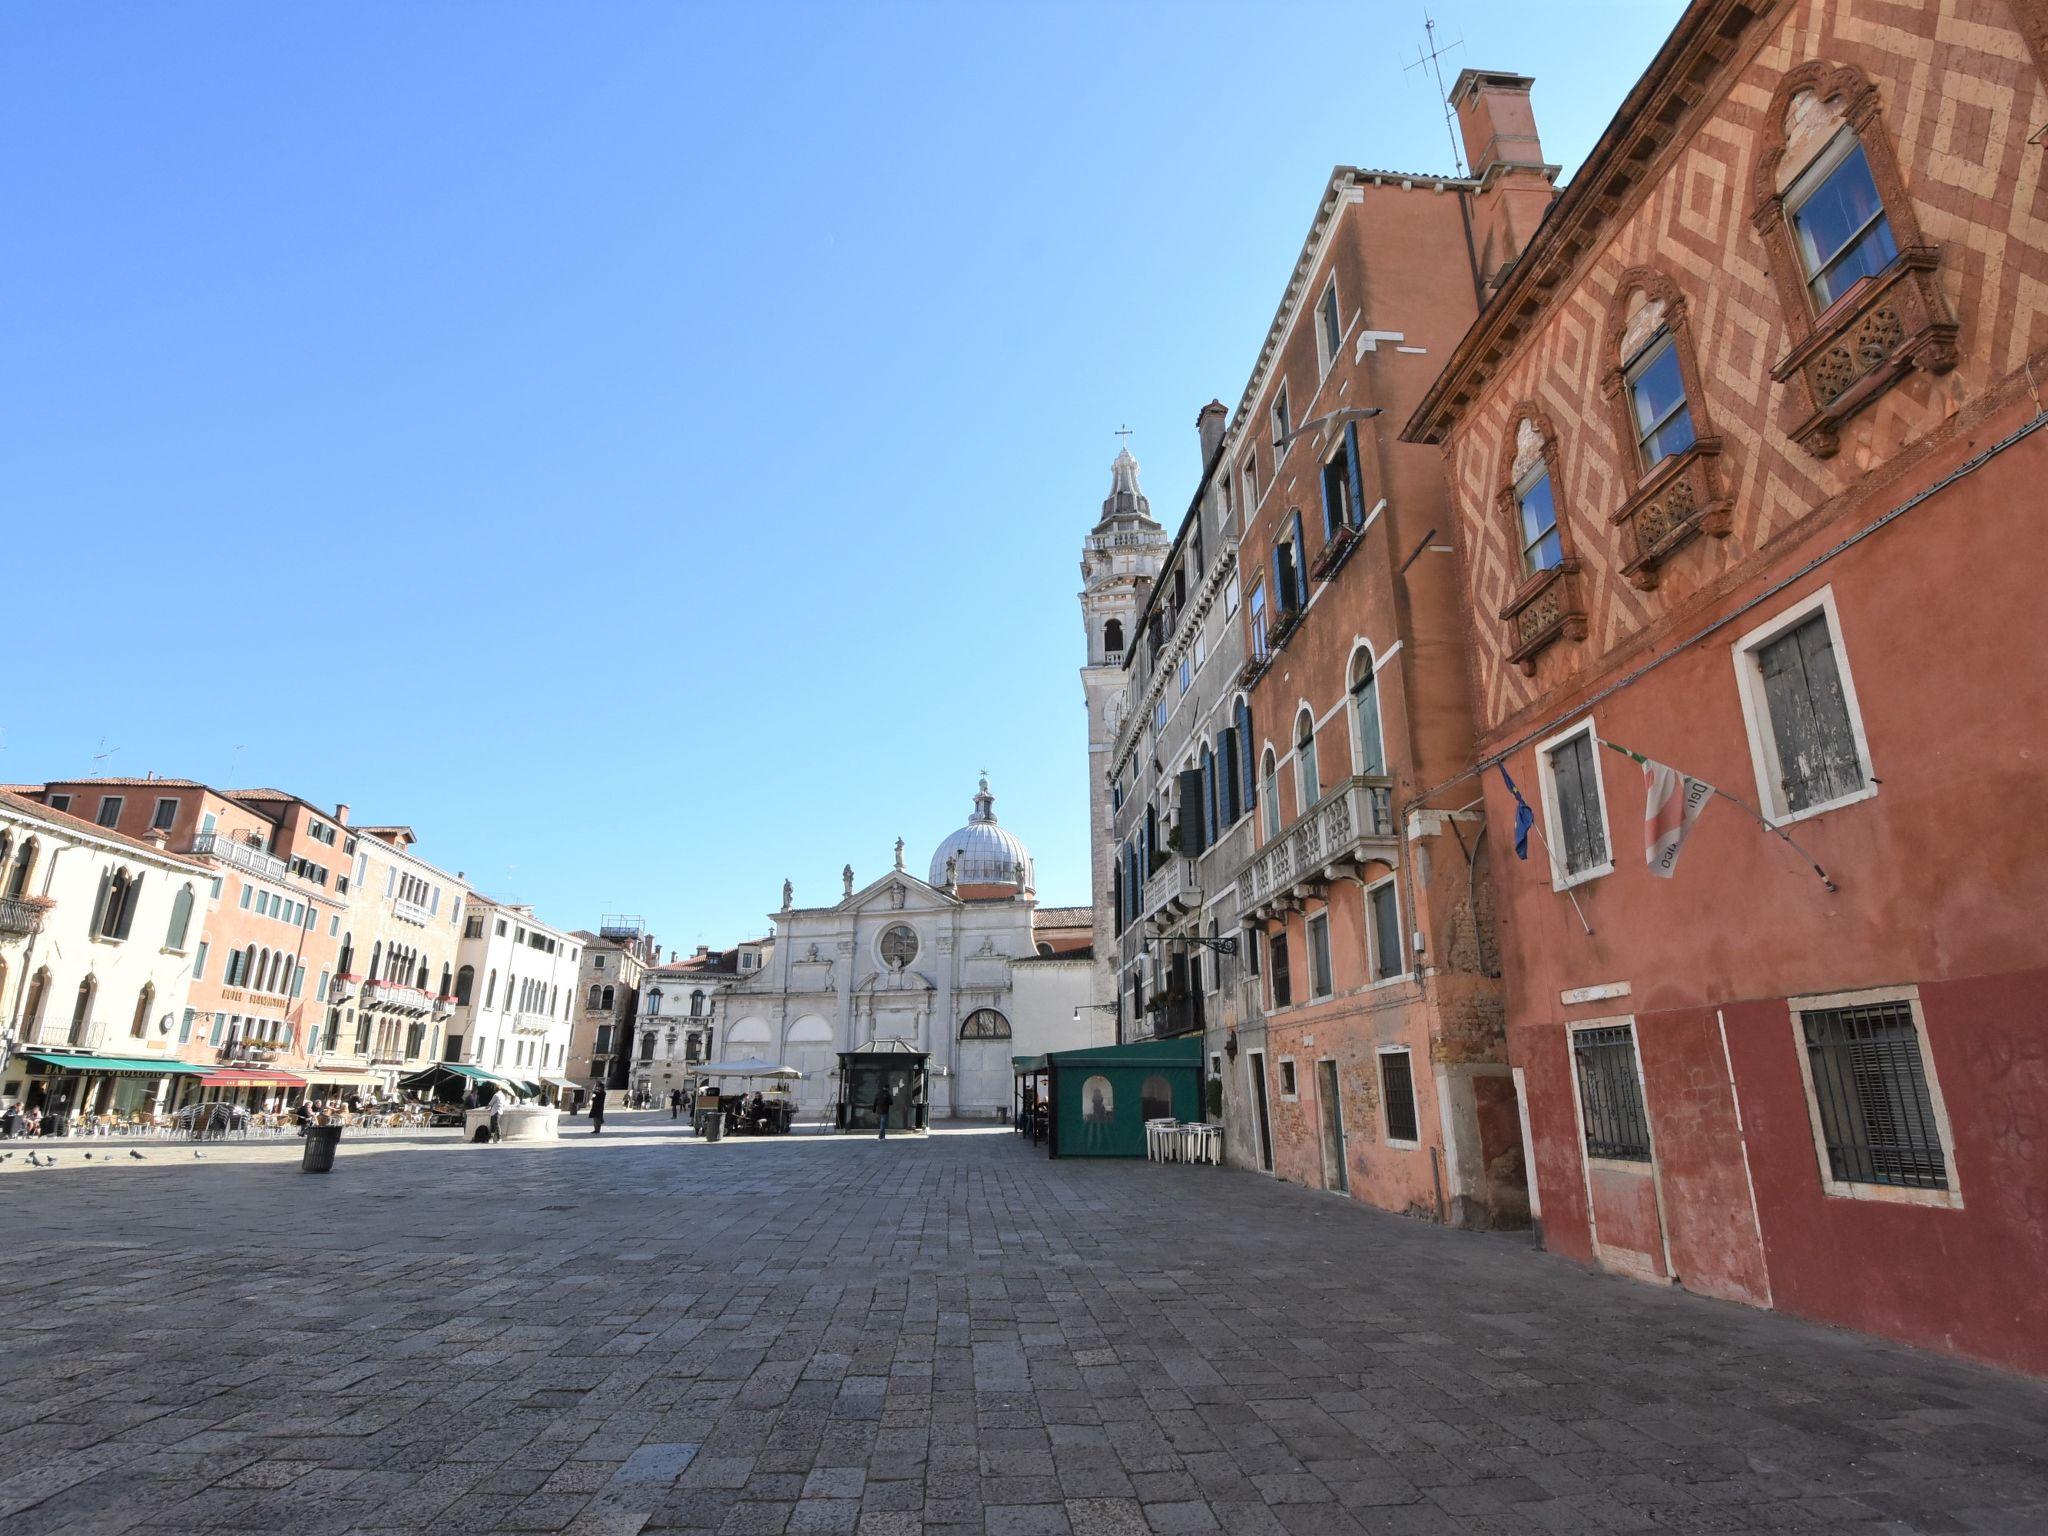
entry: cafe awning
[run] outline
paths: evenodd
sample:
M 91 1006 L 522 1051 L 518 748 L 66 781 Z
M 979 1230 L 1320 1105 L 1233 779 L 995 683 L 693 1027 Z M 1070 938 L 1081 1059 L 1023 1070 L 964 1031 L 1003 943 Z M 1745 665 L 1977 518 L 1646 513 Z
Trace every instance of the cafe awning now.
M 700 1064 L 692 1068 L 690 1075 L 702 1077 L 778 1078 L 790 1080 L 800 1079 L 805 1075 L 795 1068 L 771 1062 L 761 1058 L 744 1058 L 735 1060 Z
M 317 1069 L 307 1074 L 307 1081 L 314 1086 L 367 1087 L 381 1087 L 385 1080 L 383 1076 L 359 1069 Z
M 306 1078 L 282 1070 L 229 1068 L 217 1070 L 200 1077 L 198 1086 L 231 1088 L 261 1086 L 305 1087 L 309 1085 Z
M 545 1074 L 542 1079 L 545 1084 L 560 1088 L 574 1090 L 579 1089 L 585 1086 L 564 1076 Z
M 20 1052 L 25 1057 L 61 1071 L 106 1074 L 199 1075 L 207 1072 L 206 1068 L 176 1061 L 107 1056 L 94 1053 L 49 1051 L 30 1049 Z

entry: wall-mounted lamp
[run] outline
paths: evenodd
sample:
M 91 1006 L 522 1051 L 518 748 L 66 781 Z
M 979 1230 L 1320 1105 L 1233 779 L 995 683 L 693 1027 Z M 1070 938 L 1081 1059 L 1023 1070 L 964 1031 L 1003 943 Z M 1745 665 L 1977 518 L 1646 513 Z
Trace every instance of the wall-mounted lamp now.
M 1083 1010 L 1092 1011 L 1115 1011 L 1120 1005 L 1116 1002 L 1100 1004 L 1086 1004 L 1076 1006 L 1073 1012 L 1073 1021 L 1079 1023 Z

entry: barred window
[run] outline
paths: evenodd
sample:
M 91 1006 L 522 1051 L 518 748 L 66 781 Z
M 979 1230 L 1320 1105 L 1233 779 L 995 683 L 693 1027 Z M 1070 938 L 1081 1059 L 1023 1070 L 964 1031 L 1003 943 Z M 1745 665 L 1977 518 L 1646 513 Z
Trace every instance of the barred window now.
M 1832 1176 L 1845 1182 L 1940 1190 L 1950 1187 L 1946 1163 L 1910 1003 L 1899 1001 L 1801 1012 L 1801 1018 L 1820 1125 Z
M 1382 1052 L 1380 1060 L 1386 1136 L 1389 1141 L 1419 1141 L 1419 1128 L 1414 1093 L 1411 1052 L 1402 1050 Z
M 1573 1035 L 1573 1050 L 1580 1091 L 1587 1155 L 1614 1160 L 1650 1162 L 1651 1149 L 1631 1024 L 1580 1030 Z

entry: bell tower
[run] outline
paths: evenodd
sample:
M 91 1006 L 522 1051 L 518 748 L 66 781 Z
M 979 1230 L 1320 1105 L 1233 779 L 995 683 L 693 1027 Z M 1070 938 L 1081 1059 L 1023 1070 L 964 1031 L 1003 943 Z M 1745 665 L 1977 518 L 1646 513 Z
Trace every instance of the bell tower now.
M 1080 602 L 1085 632 L 1085 662 L 1081 672 L 1088 715 L 1088 760 L 1094 944 L 1092 1002 L 1109 1003 L 1115 1001 L 1115 846 L 1110 775 L 1114 748 L 1127 709 L 1125 657 L 1136 644 L 1135 619 L 1168 554 L 1170 538 L 1153 516 L 1139 484 L 1139 464 L 1125 446 L 1113 461 L 1110 493 L 1082 549 Z

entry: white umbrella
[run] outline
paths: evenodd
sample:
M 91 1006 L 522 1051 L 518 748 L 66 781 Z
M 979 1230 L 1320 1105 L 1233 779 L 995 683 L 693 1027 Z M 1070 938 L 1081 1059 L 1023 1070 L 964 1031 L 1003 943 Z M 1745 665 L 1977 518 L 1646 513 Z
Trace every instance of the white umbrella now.
M 761 1058 L 744 1058 L 731 1061 L 698 1064 L 693 1070 L 696 1075 L 706 1077 L 773 1078 L 789 1080 L 800 1079 L 805 1075 L 793 1067 L 771 1062 Z

